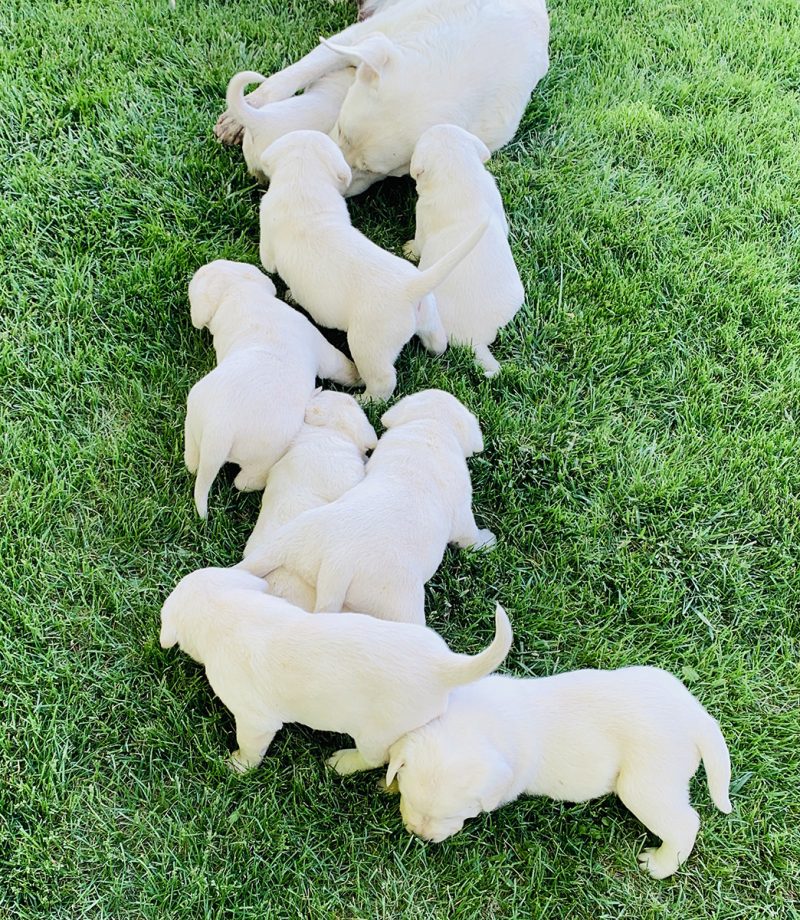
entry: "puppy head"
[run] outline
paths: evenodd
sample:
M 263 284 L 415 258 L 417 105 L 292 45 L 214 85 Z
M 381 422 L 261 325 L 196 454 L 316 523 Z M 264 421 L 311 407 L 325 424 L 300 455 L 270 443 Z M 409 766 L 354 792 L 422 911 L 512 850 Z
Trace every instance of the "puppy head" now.
M 455 125 L 445 124 L 434 126 L 423 133 L 417 142 L 411 161 L 410 174 L 413 179 L 418 181 L 426 181 L 440 173 L 447 174 L 451 171 L 455 162 L 462 162 L 468 165 L 484 165 L 491 156 L 489 149 L 478 137 Z
M 352 173 L 341 151 L 330 137 L 318 131 L 303 130 L 290 132 L 272 143 L 261 155 L 261 165 L 265 174 L 271 179 L 277 169 L 286 166 L 292 166 L 300 173 L 305 175 L 313 169 L 319 169 L 332 180 L 338 191 L 342 194 L 346 191 L 352 179 Z
M 213 610 L 227 591 L 236 590 L 254 590 L 260 592 L 266 591 L 266 585 L 263 580 L 241 569 L 209 567 L 195 571 L 184 577 L 173 590 L 162 606 L 161 617 L 160 644 L 162 648 L 170 648 L 177 644 L 188 654 L 196 660 L 202 662 L 198 641 L 198 630 L 202 628 L 203 615 Z
M 308 404 L 305 415 L 306 424 L 332 429 L 342 434 L 354 443 L 363 454 L 377 446 L 377 436 L 363 411 L 354 398 L 347 394 L 318 390 Z
M 200 329 L 208 326 L 225 296 L 238 284 L 259 284 L 265 292 L 274 297 L 276 289 L 272 281 L 253 265 L 220 259 L 207 264 L 196 271 L 189 284 L 189 297 L 192 323 L 194 327 Z
M 455 434 L 466 458 L 482 451 L 484 446 L 481 430 L 476 418 L 460 401 L 450 394 L 438 389 L 430 389 L 412 395 L 402 399 L 382 416 L 381 421 L 386 429 L 421 419 L 433 419 L 449 427 Z
M 448 730 L 444 719 L 440 718 L 403 737 L 390 748 L 390 759 L 386 779 L 387 788 L 396 780 L 401 797 L 400 808 L 404 824 L 408 831 L 431 842 L 440 842 L 461 830 L 465 821 L 485 811 L 491 811 L 504 801 L 504 794 L 511 783 L 512 773 L 507 763 L 489 745 L 476 743 L 474 738 L 465 739 Z

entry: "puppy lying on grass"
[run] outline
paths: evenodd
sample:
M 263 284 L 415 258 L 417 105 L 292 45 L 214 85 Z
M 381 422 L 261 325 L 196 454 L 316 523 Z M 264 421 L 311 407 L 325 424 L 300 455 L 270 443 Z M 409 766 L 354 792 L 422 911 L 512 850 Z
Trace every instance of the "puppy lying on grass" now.
M 351 172 L 334 141 L 319 132 L 297 131 L 278 140 L 263 154 L 262 165 L 271 182 L 260 206 L 260 257 L 265 270 L 279 273 L 291 289 L 292 296 L 320 325 L 346 331 L 352 357 L 366 386 L 365 399 L 389 399 L 397 384 L 394 363 L 404 345 L 416 333 L 428 350 L 438 354 L 446 349 L 446 339 L 431 292 L 476 245 L 488 226 L 486 218 L 453 248 L 423 272 L 407 261 L 380 248 L 353 227 L 342 194 L 349 184 Z
M 354 80 L 355 68 L 347 67 L 327 74 L 311 85 L 301 94 L 257 108 L 249 104 L 244 98 L 243 91 L 248 84 L 266 80 L 261 74 L 251 71 L 240 72 L 232 77 L 228 85 L 226 97 L 229 112 L 243 126 L 242 151 L 249 172 L 259 181 L 266 181 L 260 162 L 261 155 L 277 139 L 296 130 L 317 130 L 327 134 L 334 126 L 343 100 Z
M 331 503 L 364 479 L 365 473 L 366 452 L 377 445 L 377 435 L 356 401 L 347 394 L 319 390 L 306 408 L 305 422 L 286 453 L 270 470 L 258 520 L 245 547 L 244 558 L 256 551 L 279 528 L 305 511 Z M 268 582 L 269 593 L 284 598 L 302 609 L 313 611 L 316 593 L 313 587 L 285 568 L 271 572 Z
M 454 125 L 438 125 L 425 132 L 416 145 L 411 163 L 411 176 L 415 179 L 418 194 L 415 239 L 406 244 L 405 255 L 418 259 L 421 271 L 434 263 L 487 214 L 491 215 L 489 229 L 475 248 L 436 289 L 436 299 L 440 317 L 450 343 L 471 345 L 478 361 L 487 376 L 493 376 L 501 367 L 488 349 L 499 329 L 513 318 L 523 303 L 524 291 L 508 242 L 508 225 L 495 178 L 483 167 L 490 155 L 488 148 L 475 136 Z
M 233 484 L 240 490 L 264 489 L 269 469 L 284 453 L 302 425 L 307 405 L 315 390 L 316 377 L 329 378 L 348 386 L 359 381 L 354 365 L 322 336 L 306 318 L 275 297 L 275 285 L 254 266 L 217 259 L 195 272 L 189 287 L 192 323 L 197 328 L 208 327 L 213 336 L 218 365 L 194 386 L 188 395 L 185 429 L 185 462 L 189 472 L 197 474 L 194 495 L 199 516 L 206 518 L 208 492 L 220 468 L 229 461 L 242 467 Z
M 386 786 L 397 780 L 401 797 L 401 813 L 407 830 L 436 843 L 460 831 L 466 819 L 497 808 L 524 793 L 580 802 L 614 791 L 647 828 L 662 840 L 661 847 L 645 849 L 638 859 L 652 877 L 662 879 L 674 873 L 692 851 L 700 820 L 689 802 L 688 782 L 703 759 L 713 802 L 724 814 L 732 811 L 728 795 L 730 764 L 728 750 L 718 725 L 677 678 L 655 667 L 631 667 L 613 671 L 583 670 L 540 679 L 518 679 L 497 674 L 453 692 L 446 712 L 434 721 L 399 740 L 391 749 Z
M 266 593 L 263 581 L 241 570 L 207 568 L 185 576 L 167 599 L 161 611 L 160 645 L 166 649 L 178 643 L 184 652 L 204 666 L 211 688 L 235 717 L 238 748 L 231 757 L 232 766 L 240 772 L 258 766 L 277 731 L 287 722 L 298 722 L 315 729 L 345 733 L 353 737 L 357 748 L 338 752 L 329 762 L 342 774 L 380 766 L 388 760 L 389 746 L 405 733 L 443 713 L 451 690 L 490 673 L 505 659 L 513 637 L 506 613 L 497 606 L 495 640 L 475 657 L 452 653 L 439 635 L 429 628 L 384 622 L 357 614 L 314 616 Z
M 239 565 L 251 572 L 269 578 L 272 571 L 282 566 L 316 588 L 315 611 L 357 610 L 385 620 L 425 624 L 425 586 L 440 564 L 449 541 L 462 547 L 481 548 L 490 546 L 496 541 L 491 531 L 478 529 L 472 510 L 472 488 L 465 458 L 483 449 L 483 439 L 476 418 L 453 396 L 440 390 L 427 390 L 404 398 L 384 414 L 381 421 L 387 429 L 369 460 L 364 480 L 334 502 L 301 515 L 273 535 Z
M 340 144 L 350 166 L 361 173 L 360 187 L 349 190 L 352 195 L 383 176 L 407 174 L 414 146 L 426 128 L 443 123 L 457 124 L 478 136 L 490 150 L 497 150 L 513 138 L 534 87 L 548 70 L 549 20 L 544 0 L 406 0 L 381 6 L 367 21 L 351 25 L 292 65 L 266 79 L 249 99 L 256 106 L 288 98 L 324 75 L 348 65 L 357 65 L 356 77 L 343 102 L 331 136 Z M 232 112 L 223 113 L 214 130 L 222 142 L 237 143 L 242 129 Z

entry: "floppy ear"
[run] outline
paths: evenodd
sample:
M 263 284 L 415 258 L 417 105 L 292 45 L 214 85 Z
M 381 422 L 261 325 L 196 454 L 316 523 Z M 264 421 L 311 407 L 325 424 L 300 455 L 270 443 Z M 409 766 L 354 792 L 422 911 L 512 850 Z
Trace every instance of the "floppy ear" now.
M 484 450 L 484 442 L 481 430 L 476 418 L 464 406 L 458 416 L 460 417 L 456 420 L 456 432 L 465 454 L 465 457 L 469 457 Z
M 390 752 L 390 759 L 386 775 L 385 781 L 387 789 L 390 787 L 396 778 L 399 771 L 404 765 L 403 755 L 400 749 L 401 745 L 394 745 Z
M 505 802 L 508 791 L 513 779 L 513 772 L 507 762 L 497 755 L 494 759 L 491 774 L 481 791 L 479 795 L 480 808 L 484 812 L 492 811 Z
M 352 46 L 342 45 L 323 38 L 319 39 L 326 47 L 339 54 L 358 67 L 356 78 L 369 82 L 378 80 L 382 74 L 386 66 L 396 54 L 395 45 L 382 33 L 376 32 L 368 36 L 364 41 Z
M 210 263 L 196 271 L 190 282 L 188 291 L 190 304 L 190 312 L 192 324 L 196 329 L 202 329 L 210 323 L 221 301 L 224 288 L 224 281 L 220 276 L 220 272 L 213 267 L 215 263 Z
M 161 615 L 160 646 L 165 649 L 170 648 L 177 644 L 178 638 L 174 620 L 174 613 L 166 610 L 166 608 L 162 606 Z
M 337 184 L 337 189 L 342 195 L 347 190 L 352 181 L 352 172 L 343 155 L 340 148 L 336 147 L 335 154 L 332 150 L 328 165 L 331 173 Z
M 491 153 L 485 143 L 477 137 L 473 135 L 473 140 L 475 148 L 482 164 L 485 164 L 490 159 Z
M 380 419 L 381 423 L 385 429 L 389 429 L 405 423 L 413 419 L 416 415 L 405 399 L 401 399 L 397 404 L 383 414 Z
M 424 174 L 426 168 L 424 158 L 421 151 L 419 152 L 415 149 L 414 153 L 411 160 L 409 173 L 412 179 L 416 181 L 420 176 Z

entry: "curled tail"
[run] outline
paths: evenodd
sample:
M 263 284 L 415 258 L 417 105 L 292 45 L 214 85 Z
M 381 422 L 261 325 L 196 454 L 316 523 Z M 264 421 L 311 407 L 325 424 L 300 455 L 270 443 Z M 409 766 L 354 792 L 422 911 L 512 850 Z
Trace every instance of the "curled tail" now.
M 462 655 L 455 655 L 456 660 L 450 659 L 446 665 L 447 675 L 447 682 L 453 687 L 472 682 L 490 674 L 500 665 L 505 658 L 511 646 L 513 638 L 513 632 L 508 616 L 503 608 L 497 603 L 495 615 L 495 636 L 491 644 L 483 651 L 474 656 Z
M 445 279 L 472 250 L 482 238 L 489 225 L 489 217 L 486 217 L 481 224 L 477 227 L 460 243 L 434 263 L 433 265 L 422 271 L 410 282 L 407 288 L 409 294 L 414 301 L 420 300 L 442 283 Z
M 226 92 L 226 100 L 228 111 L 246 128 L 250 127 L 257 118 L 260 110 L 246 102 L 244 95 L 245 87 L 253 83 L 263 83 L 266 78 L 258 72 L 252 71 L 243 71 L 234 75 L 229 81 Z
M 729 787 L 731 775 L 731 769 L 729 753 L 724 737 L 718 724 L 712 717 L 705 713 L 705 717 L 697 743 L 705 768 L 710 795 L 715 805 L 721 812 L 728 814 L 733 810 L 729 797 Z
M 232 446 L 232 436 L 226 429 L 216 430 L 211 426 L 206 426 L 202 434 L 199 449 L 199 460 L 194 490 L 195 503 L 199 516 L 204 519 L 207 517 L 207 504 L 210 488 L 222 466 L 227 462 Z

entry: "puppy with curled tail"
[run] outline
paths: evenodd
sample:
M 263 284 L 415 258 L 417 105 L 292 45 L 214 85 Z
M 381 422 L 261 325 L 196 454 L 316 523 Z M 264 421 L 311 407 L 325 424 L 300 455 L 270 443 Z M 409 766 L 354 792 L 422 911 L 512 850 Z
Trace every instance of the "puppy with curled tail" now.
M 341 775 L 386 764 L 390 746 L 401 736 L 444 712 L 450 693 L 456 687 L 492 672 L 506 658 L 513 636 L 508 617 L 498 604 L 495 613 L 495 637 L 486 649 L 474 656 L 453 653 L 439 635 L 426 627 L 384 622 L 355 613 L 316 617 L 266 593 L 263 581 L 241 570 L 208 568 L 186 575 L 166 600 L 161 611 L 160 643 L 164 649 L 176 644 L 203 667 L 213 690 L 235 717 L 238 748 L 231 757 L 231 766 L 239 772 L 259 765 L 276 732 L 287 722 L 298 722 L 315 729 L 349 734 L 357 747 L 337 752 L 329 762 Z
M 689 801 L 689 781 L 703 760 L 712 799 L 719 810 L 729 814 L 730 757 L 720 727 L 678 679 L 657 667 L 629 667 L 611 671 L 583 670 L 537 679 L 521 679 L 495 674 L 453 692 L 446 713 L 393 744 L 386 779 L 387 788 L 396 781 L 401 795 L 400 809 L 407 830 L 436 843 L 458 832 L 468 818 L 496 809 L 523 794 L 547 796 L 562 801 L 582 802 L 614 791 L 662 844 L 642 851 L 638 860 L 653 878 L 661 879 L 673 874 L 692 852 L 700 821 Z
M 432 292 L 474 248 L 487 230 L 488 217 L 480 222 L 437 261 L 422 272 L 406 260 L 380 248 L 352 226 L 343 195 L 353 176 L 337 145 L 321 132 L 297 131 L 278 140 L 263 154 L 262 165 L 271 182 L 260 204 L 260 257 L 265 270 L 280 273 L 296 300 L 320 325 L 346 331 L 351 354 L 366 387 L 363 398 L 386 400 L 395 391 L 396 379 L 394 364 L 403 347 L 415 333 L 429 351 L 439 355 L 447 345 Z

